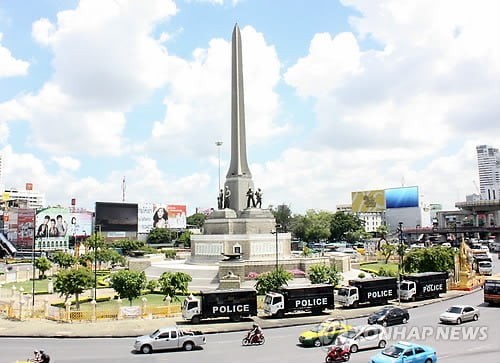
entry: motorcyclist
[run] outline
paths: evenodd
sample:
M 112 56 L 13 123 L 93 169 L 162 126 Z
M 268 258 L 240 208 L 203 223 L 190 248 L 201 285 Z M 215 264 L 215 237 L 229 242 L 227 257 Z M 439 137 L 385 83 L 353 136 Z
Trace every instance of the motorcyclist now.
M 254 337 L 255 336 L 256 336 L 260 339 L 261 336 L 263 332 L 262 331 L 262 330 L 258 324 L 254 323 L 253 326 L 252 330 L 249 333 L 249 341 L 252 342 Z

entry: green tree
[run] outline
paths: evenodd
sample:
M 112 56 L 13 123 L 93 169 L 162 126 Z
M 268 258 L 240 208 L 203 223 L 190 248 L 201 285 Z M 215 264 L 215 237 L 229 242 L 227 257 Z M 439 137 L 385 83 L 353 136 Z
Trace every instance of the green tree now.
M 403 267 L 406 272 L 447 272 L 453 270 L 455 261 L 455 255 L 456 253 L 452 248 L 439 246 L 434 247 L 413 249 L 406 253 L 403 260 Z
M 183 231 L 177 240 L 178 243 L 181 243 L 185 246 L 183 247 L 189 248 L 191 245 L 191 231 L 187 230 L 186 230 L 184 231 Z
M 387 225 L 384 224 L 377 227 L 376 232 L 376 233 L 380 238 L 384 239 L 388 232 L 388 229 Z
M 195 213 L 194 215 L 188 216 L 186 221 L 187 225 L 194 226 L 196 226 L 196 228 L 202 228 L 204 224 L 206 219 L 206 215 L 202 213 Z
M 85 242 L 87 246 L 93 249 L 98 248 L 103 248 L 106 246 L 106 242 L 103 234 L 101 233 L 95 233 L 90 236 L 89 236 Z
M 306 219 L 307 221 L 305 231 L 305 241 L 314 241 L 319 242 L 329 238 L 331 234 L 330 227 L 331 213 L 324 211 L 317 212 L 314 210 L 308 210 L 306 213 Z
M 146 287 L 150 292 L 153 292 L 158 286 L 158 281 L 153 279 L 147 282 Z
M 40 271 L 39 279 L 44 279 L 45 277 L 45 272 L 49 270 L 52 266 L 51 262 L 45 257 L 41 256 L 43 257 L 36 258 L 34 263 L 36 268 Z
M 147 240 L 149 244 L 170 243 L 172 240 L 172 233 L 169 229 L 165 228 L 153 228 L 148 235 L 148 236 Z
M 144 272 L 126 270 L 122 270 L 112 274 L 110 280 L 110 285 L 118 294 L 121 298 L 129 300 L 129 304 L 132 305 L 133 299 L 138 298 L 141 294 L 141 290 L 145 288 L 146 284 L 146 277 Z
M 141 250 L 145 247 L 145 243 L 142 241 L 130 239 L 125 239 L 121 240 L 113 241 L 111 245 L 114 248 L 121 249 L 122 253 L 125 255 L 129 255 L 131 251 Z
M 286 232 L 290 229 L 292 220 L 292 215 L 291 211 L 290 206 L 285 204 L 281 204 L 276 207 L 276 209 L 272 208 L 271 207 L 271 211 L 275 219 L 277 224 L 281 225 L 283 231 Z
M 345 239 L 345 234 L 349 232 L 364 230 L 364 221 L 358 218 L 357 216 L 339 211 L 334 214 L 333 215 L 330 221 L 330 228 L 331 236 L 333 240 L 337 241 Z
M 53 261 L 61 268 L 64 269 L 68 268 L 72 266 L 76 263 L 76 258 L 71 254 L 64 251 L 56 251 L 52 256 Z
M 71 295 L 75 295 L 76 305 L 76 309 L 79 309 L 79 294 L 83 293 L 87 289 L 91 288 L 94 282 L 94 278 L 92 272 L 86 268 L 82 267 L 78 267 L 80 268 L 62 270 L 57 273 L 55 277 L 54 286 L 54 290 L 60 294 L 60 296 L 65 296 L 65 303 Z
M 331 284 L 336 287 L 342 280 L 342 276 L 337 270 L 336 266 L 331 266 L 324 264 L 314 264 L 309 267 L 308 272 L 308 277 L 312 284 Z
M 257 277 L 257 281 L 255 287 L 259 294 L 265 294 L 271 291 L 275 291 L 283 285 L 287 285 L 289 281 L 293 279 L 293 275 L 288 271 L 284 270 L 281 266 L 280 268 L 262 274 Z
M 192 280 L 191 276 L 185 273 L 181 272 L 164 272 L 160 277 L 158 281 L 162 294 L 166 296 L 170 296 L 174 300 L 179 300 L 177 294 L 187 294 L 188 290 L 188 285 Z
M 390 257 L 394 255 L 396 253 L 397 247 L 396 245 L 387 243 L 383 245 L 382 245 L 380 249 L 380 253 L 385 259 L 385 264 L 387 264 Z
M 301 215 L 294 215 L 291 220 L 290 223 L 290 229 L 294 238 L 304 241 L 305 241 L 305 233 L 307 224 L 307 220 L 305 216 Z

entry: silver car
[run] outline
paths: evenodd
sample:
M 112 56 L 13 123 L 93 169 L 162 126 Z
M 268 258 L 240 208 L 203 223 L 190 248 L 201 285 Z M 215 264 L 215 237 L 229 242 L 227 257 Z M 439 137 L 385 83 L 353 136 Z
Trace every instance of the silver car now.
M 480 311 L 475 307 L 468 305 L 455 305 L 448 308 L 445 312 L 440 315 L 440 321 L 443 323 L 451 323 L 460 324 L 466 321 L 477 321 L 480 315 Z

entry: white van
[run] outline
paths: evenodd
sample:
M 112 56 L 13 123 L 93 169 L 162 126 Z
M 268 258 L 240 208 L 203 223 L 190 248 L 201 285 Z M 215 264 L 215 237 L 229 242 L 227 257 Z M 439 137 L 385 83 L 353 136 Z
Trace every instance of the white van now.
M 478 262 L 478 270 L 479 274 L 484 275 L 492 275 L 492 263 L 489 261 L 482 261 Z
M 365 326 L 356 327 L 348 331 L 343 333 L 337 337 L 335 344 L 339 346 L 349 347 L 350 353 L 356 353 L 359 349 L 380 348 L 384 348 L 387 343 L 387 335 L 384 327 L 380 325 L 363 325 Z

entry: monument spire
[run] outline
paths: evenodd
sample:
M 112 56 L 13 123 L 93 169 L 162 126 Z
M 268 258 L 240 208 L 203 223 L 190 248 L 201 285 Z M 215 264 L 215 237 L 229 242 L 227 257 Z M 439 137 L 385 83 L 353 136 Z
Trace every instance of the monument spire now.
M 246 150 L 245 118 L 244 101 L 243 72 L 242 59 L 241 36 L 239 26 L 235 24 L 232 35 L 232 92 L 231 101 L 231 163 L 226 177 L 240 176 L 245 175 L 250 178 L 252 177 L 248 166 Z
M 231 94 L 231 159 L 229 169 L 226 176 L 226 181 L 225 185 L 231 190 L 231 199 L 230 208 L 238 212 L 246 207 L 245 200 L 245 196 L 248 188 L 253 188 L 252 176 L 248 166 L 246 148 L 245 117 L 242 54 L 242 46 L 240 30 L 236 23 L 232 33 L 232 71 Z

